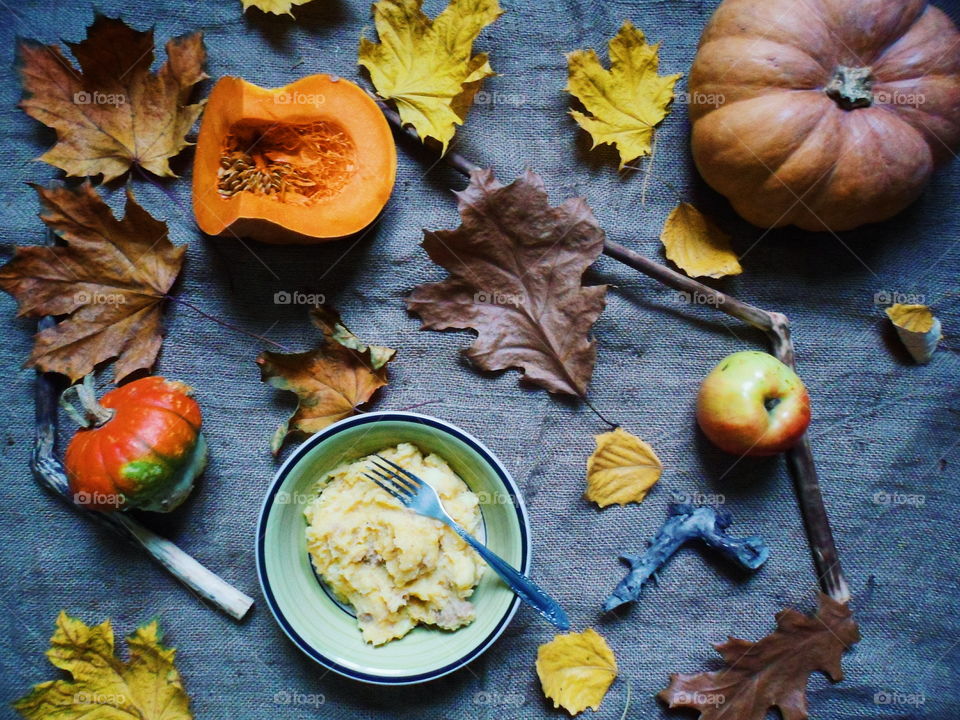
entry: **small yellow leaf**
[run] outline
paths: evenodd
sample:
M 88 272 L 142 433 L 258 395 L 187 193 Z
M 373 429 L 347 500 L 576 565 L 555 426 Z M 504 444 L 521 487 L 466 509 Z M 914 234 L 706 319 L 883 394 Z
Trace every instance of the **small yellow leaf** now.
M 59 679 L 38 684 L 25 696 L 14 703 L 14 709 L 29 720 L 87 720 L 114 718 L 137 718 L 141 720 L 192 720 L 189 701 L 174 663 L 175 650 L 163 647 L 157 623 L 153 622 L 138 629 L 128 638 L 129 660 L 125 663 L 115 656 L 113 631 L 109 620 L 93 628 L 61 611 L 56 622 L 56 629 L 46 656 L 54 666 L 68 673 L 73 680 Z
M 660 236 L 667 257 L 690 277 L 705 277 L 718 278 L 742 273 L 742 268 L 729 244 L 730 236 L 723 232 L 706 216 L 689 203 L 682 203 L 671 212 L 665 223 Z
M 886 313 L 895 327 L 899 337 L 915 361 L 921 364 L 929 362 L 942 337 L 940 321 L 935 317 L 931 309 L 925 305 L 908 305 L 897 303 L 886 309 Z
M 255 7 L 264 12 L 278 15 L 285 14 L 292 16 L 292 8 L 310 2 L 310 0 L 241 0 L 244 12 L 250 8 Z
M 617 35 L 609 41 L 610 71 L 604 68 L 594 50 L 577 50 L 568 54 L 568 82 L 565 89 L 580 101 L 589 114 L 571 110 L 571 115 L 592 137 L 595 146 L 606 143 L 615 145 L 620 155 L 620 169 L 633 160 L 651 154 L 654 129 L 668 114 L 675 84 L 682 74 L 659 76 L 659 46 L 646 43 L 644 33 L 625 20 Z
M 463 124 L 469 108 L 484 79 L 495 74 L 485 54 L 472 55 L 472 46 L 479 33 L 503 13 L 497 0 L 453 0 L 433 21 L 421 11 L 422 0 L 380 0 L 373 5 L 374 22 L 380 42 L 375 43 L 362 36 L 360 41 L 358 63 L 367 70 L 379 96 L 394 101 L 403 123 L 414 127 L 421 139 L 431 137 L 442 143 L 444 153 L 457 125 Z
M 629 502 L 641 502 L 655 483 L 659 480 L 662 470 L 662 464 L 651 447 L 638 437 L 620 428 L 595 436 L 596 448 L 587 463 L 587 498 L 603 507 L 613 504 L 625 504 Z
M 588 629 L 583 632 L 558 635 L 551 641 L 539 647 L 536 662 L 536 668 L 545 696 L 553 701 L 555 708 L 563 707 L 573 716 L 587 708 L 597 710 L 606 693 L 618 674 L 615 656 L 604 638 L 592 629 Z

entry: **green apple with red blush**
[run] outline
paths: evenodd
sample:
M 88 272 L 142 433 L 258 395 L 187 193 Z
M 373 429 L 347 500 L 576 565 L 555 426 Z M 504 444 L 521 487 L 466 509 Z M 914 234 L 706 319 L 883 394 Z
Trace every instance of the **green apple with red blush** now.
M 718 447 L 726 452 L 742 456 L 769 456 L 784 452 L 797 443 L 806 431 L 811 418 L 809 398 L 805 385 L 793 369 L 771 355 L 756 351 L 743 351 L 727 356 L 704 379 L 697 398 L 697 421 L 706 436 Z

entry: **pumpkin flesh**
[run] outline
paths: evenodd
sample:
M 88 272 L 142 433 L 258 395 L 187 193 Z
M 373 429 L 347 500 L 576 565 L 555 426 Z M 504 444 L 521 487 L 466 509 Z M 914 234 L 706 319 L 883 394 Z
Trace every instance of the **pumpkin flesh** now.
M 788 0 L 724 0 L 706 28 L 690 76 L 692 147 L 696 165 L 709 185 L 727 197 L 744 219 L 766 228 L 793 224 L 808 230 L 844 230 L 891 217 L 916 200 L 938 164 L 945 162 L 960 145 L 960 34 L 945 13 L 921 0 L 812 0 L 807 4 Z
M 207 234 L 246 237 L 274 243 L 311 243 L 347 236 L 365 228 L 380 214 L 392 191 L 396 170 L 396 150 L 390 128 L 375 102 L 353 83 L 326 75 L 313 75 L 276 90 L 261 88 L 235 77 L 221 78 L 211 94 L 198 138 L 193 181 L 193 204 L 197 224 Z

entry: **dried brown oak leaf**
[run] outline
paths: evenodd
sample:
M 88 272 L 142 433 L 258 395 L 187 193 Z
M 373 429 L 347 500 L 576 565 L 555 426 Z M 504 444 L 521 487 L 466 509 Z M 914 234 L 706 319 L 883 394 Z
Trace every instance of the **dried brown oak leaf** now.
M 559 206 L 551 208 L 542 179 L 529 170 L 508 186 L 501 185 L 490 170 L 474 170 L 468 187 L 457 195 L 462 224 L 456 230 L 426 231 L 423 246 L 433 261 L 451 273 L 445 281 L 417 286 L 407 300 L 408 309 L 422 317 L 422 329 L 474 329 L 479 336 L 464 354 L 482 370 L 522 369 L 525 380 L 553 392 L 583 397 L 588 389 L 597 351 L 588 334 L 605 305 L 606 285 L 582 287 L 582 275 L 603 250 L 604 234 L 583 198 L 569 199 Z
M 366 345 L 343 325 L 336 311 L 326 305 L 311 309 L 311 319 L 324 335 L 320 348 L 307 352 L 287 354 L 265 351 L 255 359 L 261 370 L 261 380 L 279 389 L 295 393 L 300 400 L 295 413 L 276 430 L 271 441 L 271 450 L 275 456 L 290 435 L 314 433 L 357 412 L 358 407 L 367 402 L 379 388 L 388 384 L 386 364 L 394 357 L 396 351 L 390 348 Z
M 0 269 L 0 287 L 19 302 L 19 316 L 67 315 L 60 323 L 37 334 L 32 352 L 25 365 L 66 375 L 74 382 L 92 371 L 98 363 L 117 357 L 114 374 L 116 382 L 135 371 L 152 367 L 162 343 L 163 303 L 182 266 L 186 246 L 175 247 L 168 239 L 166 224 L 150 216 L 127 191 L 124 219 L 120 221 L 88 182 L 75 188 L 45 188 L 35 185 L 43 209 L 40 218 L 63 239 L 66 245 L 18 247 L 12 260 Z
M 811 617 L 788 608 L 776 614 L 777 630 L 756 642 L 733 638 L 716 646 L 728 667 L 722 670 L 695 674 L 673 674 L 669 685 L 657 696 L 671 707 L 686 707 L 698 710 L 700 720 L 764 720 L 770 708 L 778 708 L 784 720 L 804 720 L 808 719 L 806 691 L 809 674 L 821 670 L 835 682 L 842 680 L 841 657 L 843 652 L 860 640 L 860 633 L 849 608 L 821 593 L 818 613 Z
M 207 77 L 203 70 L 206 56 L 201 32 L 169 40 L 166 46 L 168 59 L 155 74 L 150 71 L 154 58 L 153 30 L 138 32 L 119 20 L 97 15 L 84 40 L 68 46 L 80 65 L 79 72 L 57 45 L 46 46 L 32 41 L 20 42 L 21 74 L 26 95 L 19 105 L 27 114 L 56 131 L 57 143 L 39 159 L 65 171 L 68 176 L 84 177 L 102 174 L 105 182 L 124 174 L 134 163 L 159 176 L 175 177 L 167 162 L 189 144 L 184 138 L 202 111 L 202 103 L 186 104 L 195 84 Z

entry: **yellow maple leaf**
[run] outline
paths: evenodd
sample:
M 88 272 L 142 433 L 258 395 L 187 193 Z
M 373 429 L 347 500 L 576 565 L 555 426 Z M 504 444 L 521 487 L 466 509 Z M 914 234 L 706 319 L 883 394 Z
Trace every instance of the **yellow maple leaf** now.
M 626 20 L 617 34 L 609 41 L 610 70 L 605 69 L 594 50 L 577 50 L 567 54 L 568 68 L 568 82 L 565 89 L 580 101 L 590 115 L 572 109 L 571 114 L 582 128 L 589 132 L 594 142 L 593 147 L 606 143 L 615 145 L 621 158 L 620 169 L 633 160 L 651 154 L 654 129 L 668 114 L 675 84 L 682 74 L 659 76 L 659 46 L 646 43 L 644 33 Z
M 413 125 L 421 139 L 432 137 L 442 144 L 444 153 L 457 125 L 463 123 L 474 96 L 485 78 L 495 75 L 485 53 L 472 54 L 472 45 L 479 33 L 503 13 L 497 0 L 453 0 L 433 21 L 421 11 L 422 0 L 380 0 L 373 5 L 374 22 L 380 42 L 375 43 L 362 36 L 360 41 L 358 63 L 367 70 L 379 96 L 394 101 L 404 125 Z
M 270 13 L 278 15 L 284 14 L 293 16 L 292 7 L 305 4 L 311 0 L 241 0 L 244 13 L 253 6 L 266 13 Z
M 901 340 L 915 361 L 921 364 L 929 362 L 942 337 L 942 329 L 941 324 L 928 306 L 919 304 L 901 304 L 897 303 L 887 308 L 886 313 L 893 324 Z
M 625 504 L 629 502 L 641 502 L 659 479 L 662 472 L 662 464 L 652 448 L 638 437 L 620 428 L 595 436 L 596 448 L 587 463 L 587 498 L 603 507 L 613 504 Z
M 597 710 L 605 695 L 618 673 L 615 656 L 604 638 L 591 628 L 583 632 L 558 635 L 551 641 L 538 648 L 536 668 L 545 696 L 553 701 L 555 708 L 563 707 L 573 716 L 587 708 Z
M 669 215 L 663 227 L 660 237 L 665 249 L 665 256 L 691 277 L 702 277 L 719 278 L 730 275 L 741 274 L 742 268 L 737 257 L 730 247 L 730 236 L 717 227 L 714 222 L 704 215 L 692 205 L 684 202 L 677 206 Z
M 109 620 L 91 627 L 61 611 L 47 656 L 52 664 L 72 676 L 72 680 L 59 679 L 38 684 L 25 696 L 14 703 L 14 708 L 27 720 L 44 720 L 55 717 L 61 720 L 79 720 L 83 718 L 139 718 L 143 720 L 192 720 L 189 701 L 174 663 L 176 651 L 160 645 L 161 635 L 155 621 L 137 629 L 127 640 L 131 658 L 126 663 L 115 657 L 114 634 Z

